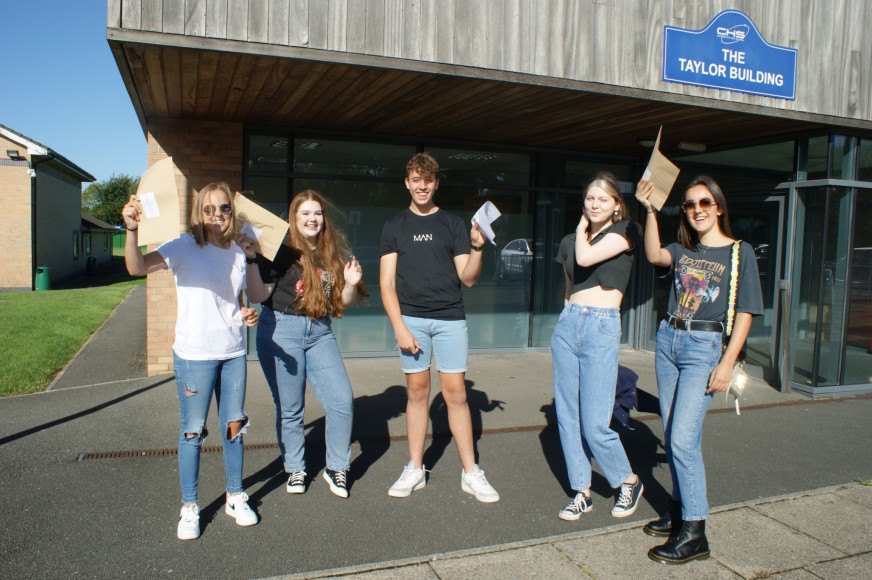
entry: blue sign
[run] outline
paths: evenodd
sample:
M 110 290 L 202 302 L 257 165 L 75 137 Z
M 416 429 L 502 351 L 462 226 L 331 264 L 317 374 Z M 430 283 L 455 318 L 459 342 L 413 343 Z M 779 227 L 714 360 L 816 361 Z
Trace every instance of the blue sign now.
M 753 22 L 743 13 L 732 9 L 717 14 L 703 30 L 695 31 L 668 26 L 664 27 L 663 67 L 662 77 L 664 81 L 746 93 L 791 100 L 795 100 L 795 89 L 797 58 L 796 49 L 771 45 L 763 39 Z

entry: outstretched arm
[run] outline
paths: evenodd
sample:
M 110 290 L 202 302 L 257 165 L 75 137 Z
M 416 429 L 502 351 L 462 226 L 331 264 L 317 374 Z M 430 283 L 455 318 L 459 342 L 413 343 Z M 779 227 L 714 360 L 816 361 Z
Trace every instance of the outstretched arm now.
M 137 196 L 131 195 L 127 203 L 122 210 L 122 215 L 127 231 L 125 246 L 125 264 L 130 275 L 137 276 L 143 276 L 159 270 L 166 269 L 167 265 L 162 256 L 158 252 L 153 251 L 143 255 L 138 245 L 138 229 L 141 215 L 139 202 Z
M 657 222 L 656 211 L 649 201 L 649 197 L 655 190 L 652 182 L 645 180 L 641 180 L 638 185 L 636 197 L 645 208 L 647 212 L 644 239 L 645 253 L 648 260 L 653 266 L 668 267 L 671 263 L 671 256 L 668 251 L 662 248 L 660 239 L 658 223 Z

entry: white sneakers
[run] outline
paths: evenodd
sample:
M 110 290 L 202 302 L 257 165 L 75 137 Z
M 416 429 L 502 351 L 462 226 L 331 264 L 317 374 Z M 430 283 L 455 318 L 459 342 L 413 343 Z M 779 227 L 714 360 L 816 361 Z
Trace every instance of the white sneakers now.
M 257 524 L 259 520 L 258 515 L 247 505 L 248 497 L 243 491 L 226 497 L 225 513 L 234 518 L 239 526 L 251 526 Z M 201 535 L 200 524 L 200 510 L 197 504 L 182 505 L 177 529 L 177 537 L 181 540 L 189 540 L 196 539 Z
M 200 537 L 199 514 L 199 507 L 195 504 L 181 506 L 180 519 L 177 528 L 177 537 L 181 540 L 191 540 Z
M 251 526 L 257 524 L 259 520 L 257 514 L 251 510 L 247 503 L 248 497 L 246 493 L 242 492 L 235 494 L 226 496 L 225 513 L 234 518 L 239 526 Z
M 461 487 L 464 492 L 474 495 L 476 499 L 482 502 L 487 503 L 497 502 L 499 499 L 499 494 L 489 483 L 486 478 L 483 470 L 476 464 L 470 474 L 462 470 L 461 481 Z
M 462 470 L 461 477 L 461 487 L 463 491 L 475 496 L 477 500 L 487 503 L 499 501 L 499 495 L 496 491 L 488 482 L 481 468 L 476 464 L 471 473 L 467 473 Z M 407 497 L 414 491 L 424 488 L 426 484 L 426 468 L 415 468 L 414 462 L 410 461 L 405 467 L 400 477 L 389 490 L 388 496 L 400 498 Z
M 400 477 L 392 486 L 389 490 L 388 495 L 392 497 L 402 498 L 407 497 L 414 491 L 424 488 L 426 484 L 426 472 L 425 468 L 415 468 L 414 464 L 411 460 L 405 467 Z

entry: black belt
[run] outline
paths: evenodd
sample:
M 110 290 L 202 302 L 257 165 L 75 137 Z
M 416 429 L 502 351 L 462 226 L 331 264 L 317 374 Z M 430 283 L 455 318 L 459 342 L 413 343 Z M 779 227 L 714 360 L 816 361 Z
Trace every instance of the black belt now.
M 724 326 L 721 322 L 701 320 L 683 319 L 671 316 L 666 319 L 668 325 L 678 329 L 689 331 L 697 331 L 724 332 Z

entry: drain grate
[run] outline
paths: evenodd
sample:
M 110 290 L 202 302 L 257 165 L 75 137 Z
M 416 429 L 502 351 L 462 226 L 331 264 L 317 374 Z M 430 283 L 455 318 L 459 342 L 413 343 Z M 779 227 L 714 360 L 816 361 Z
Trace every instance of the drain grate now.
M 140 458 L 177 456 L 177 449 L 154 449 L 152 450 L 139 450 L 100 452 L 83 453 L 79 454 L 77 461 L 80 462 L 92 460 Z M 245 445 L 245 451 L 251 451 L 273 449 L 278 449 L 277 443 L 265 443 L 261 444 Z M 201 454 L 221 453 L 222 446 L 201 446 Z

